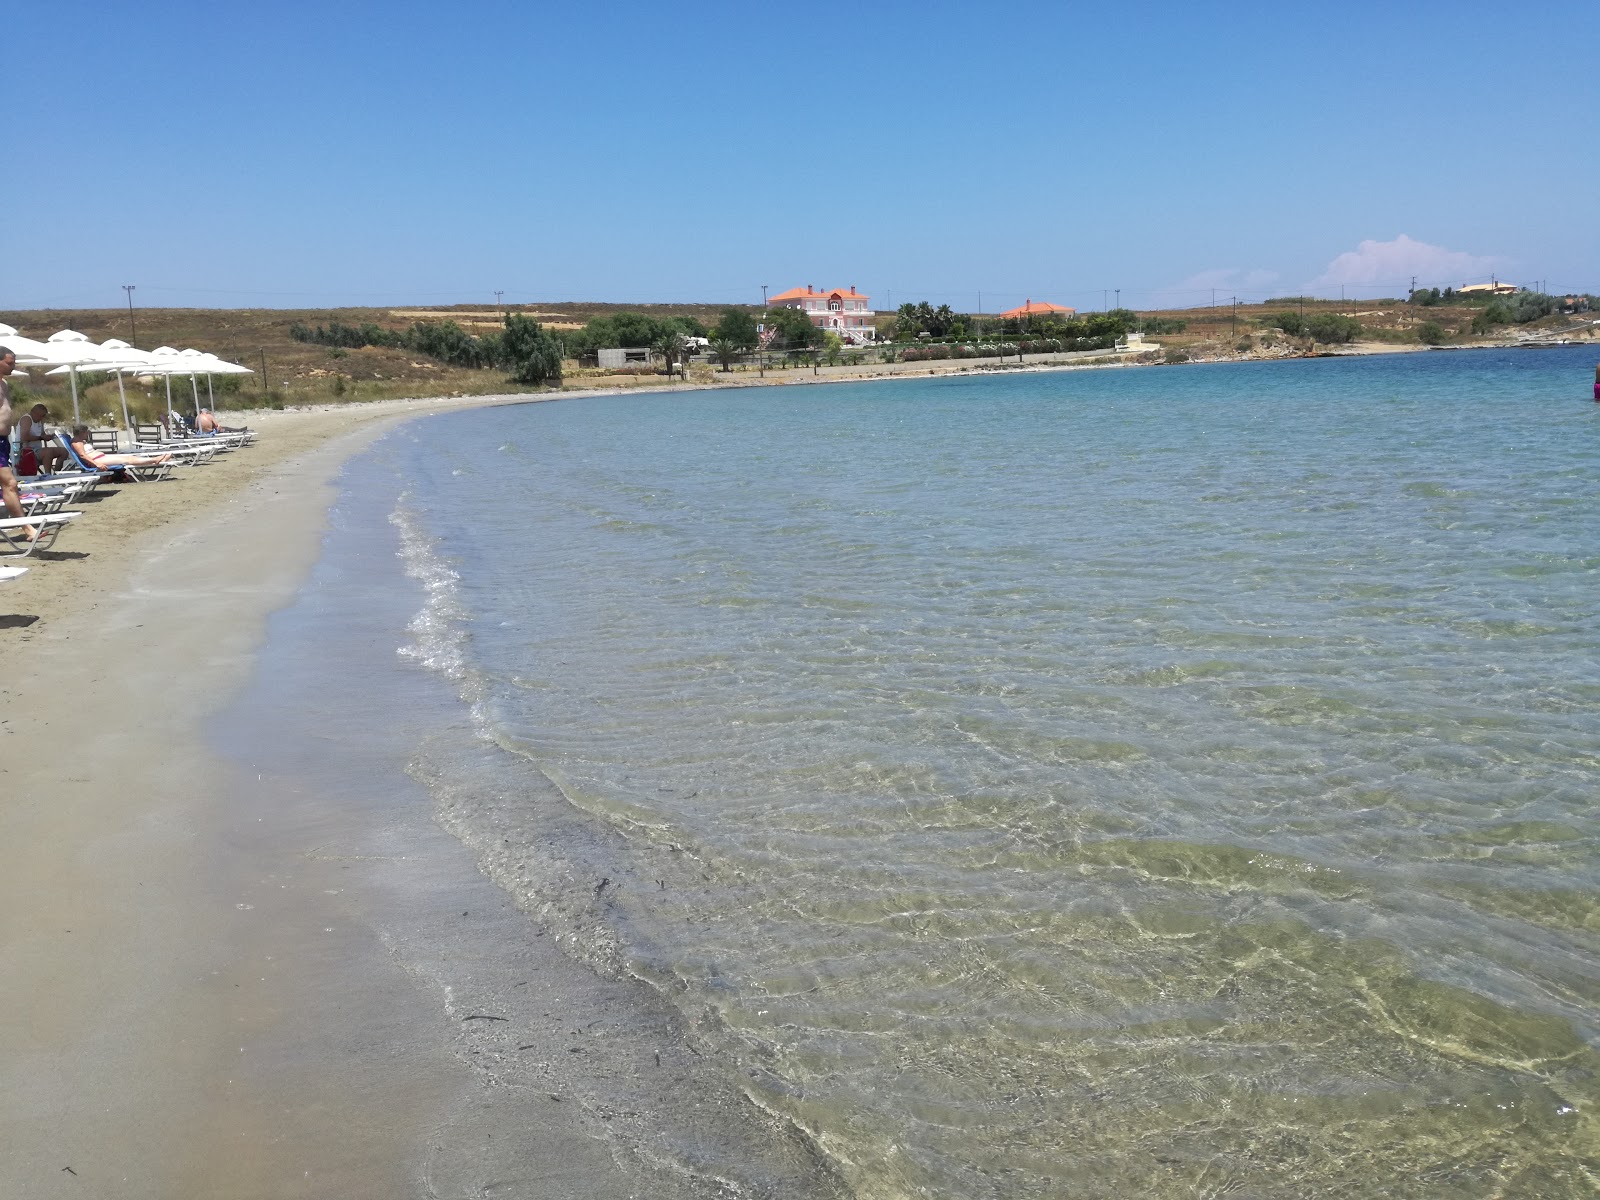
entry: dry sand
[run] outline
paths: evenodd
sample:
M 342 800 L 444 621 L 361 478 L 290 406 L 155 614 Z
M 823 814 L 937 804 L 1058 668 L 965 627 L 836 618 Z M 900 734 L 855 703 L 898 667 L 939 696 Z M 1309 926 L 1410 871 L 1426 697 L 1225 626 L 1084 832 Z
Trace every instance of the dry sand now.
M 638 1004 L 637 986 L 599 979 L 542 941 L 516 952 L 519 912 L 473 868 L 467 850 L 425 821 L 438 843 L 430 862 L 384 861 L 381 854 L 312 852 L 309 842 L 371 835 L 323 811 L 273 830 L 268 807 L 250 808 L 238 766 L 210 753 L 195 731 L 245 685 L 271 613 L 291 603 L 316 561 L 338 467 L 396 418 L 493 400 L 397 402 L 320 412 L 259 415 L 260 444 L 160 484 L 130 485 L 94 504 L 27 577 L 0 590 L 0 1107 L 0 1195 L 23 1197 L 367 1197 L 479 1195 L 689 1198 L 720 1193 L 698 1178 L 651 1178 L 649 1165 L 620 1155 L 602 1127 L 612 1115 L 562 1101 L 560 1073 L 595 1069 L 569 1055 L 570 1021 L 532 1031 L 481 1021 L 392 948 L 363 913 L 392 894 L 417 905 L 418 918 L 476 914 L 482 970 L 522 970 L 528 1004 L 546 1013 L 598 1013 Z M 639 1035 L 656 1039 L 652 1070 L 674 1072 L 708 1126 L 751 1121 L 738 1094 L 696 1078 L 694 1055 L 671 1049 L 671 1032 L 634 1024 Z M 524 1059 L 554 1062 L 534 1087 L 508 1086 L 474 1056 L 509 1029 Z M 791 1140 L 784 1152 L 804 1172 L 805 1147 Z M 756 1130 L 757 1147 L 785 1136 Z

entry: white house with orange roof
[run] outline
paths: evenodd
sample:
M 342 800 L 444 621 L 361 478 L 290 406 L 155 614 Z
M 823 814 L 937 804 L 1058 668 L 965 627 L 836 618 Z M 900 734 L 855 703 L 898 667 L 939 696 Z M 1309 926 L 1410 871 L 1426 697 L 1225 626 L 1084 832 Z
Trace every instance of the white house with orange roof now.
M 848 343 L 875 340 L 875 328 L 868 295 L 861 293 L 853 286 L 847 289 L 819 290 L 809 285 L 790 289 L 771 298 L 770 305 L 789 307 L 804 312 L 816 327 L 835 333 Z

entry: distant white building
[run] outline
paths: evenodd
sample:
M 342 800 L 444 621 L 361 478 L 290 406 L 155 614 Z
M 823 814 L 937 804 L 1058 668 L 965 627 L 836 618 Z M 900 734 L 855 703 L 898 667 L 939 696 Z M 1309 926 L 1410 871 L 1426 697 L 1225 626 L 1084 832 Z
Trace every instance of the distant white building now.
M 771 298 L 770 305 L 794 308 L 805 313 L 817 327 L 835 333 L 847 342 L 857 343 L 876 339 L 869 295 L 858 293 L 854 285 L 846 289 L 818 290 L 808 285 L 790 289 Z
M 1459 294 L 1466 295 L 1482 294 L 1501 295 L 1509 295 L 1517 293 L 1519 289 L 1516 285 L 1500 283 L 1495 280 L 1486 284 L 1474 284 L 1464 286 L 1458 290 Z

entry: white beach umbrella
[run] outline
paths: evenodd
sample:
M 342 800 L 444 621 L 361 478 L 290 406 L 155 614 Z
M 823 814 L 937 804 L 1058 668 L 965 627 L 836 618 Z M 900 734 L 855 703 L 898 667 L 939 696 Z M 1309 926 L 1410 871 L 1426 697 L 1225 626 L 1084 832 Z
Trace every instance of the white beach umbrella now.
M 191 361 L 191 368 L 206 375 L 208 382 L 208 401 L 211 408 L 215 410 L 214 390 L 212 384 L 212 376 L 220 375 L 254 374 L 250 368 L 221 359 L 213 353 L 206 352 Z M 198 416 L 199 408 L 197 399 L 196 415 Z
M 13 352 L 19 362 L 45 363 L 51 350 L 46 344 L 11 332 L 11 334 L 0 335 L 0 344 Z
M 170 364 L 164 363 L 170 374 L 186 375 L 191 378 L 196 417 L 201 409 L 198 396 L 197 379 L 201 374 L 208 378 L 208 399 L 214 408 L 215 403 L 212 379 L 213 375 L 234 374 L 254 374 L 250 368 L 223 360 L 214 354 L 191 348 L 179 352 L 170 360 Z
M 44 363 L 51 360 L 50 356 L 54 348 L 45 343 L 22 335 L 12 326 L 0 323 L 0 344 L 13 352 L 19 362 Z
M 171 390 L 171 380 L 172 374 L 181 372 L 182 368 L 178 361 L 180 352 L 169 346 L 161 346 L 150 352 L 146 369 L 149 374 L 165 376 L 167 409 L 169 421 L 172 413 Z
M 196 415 L 197 417 L 200 408 L 197 383 L 198 375 L 202 373 L 198 365 L 205 357 L 198 349 L 186 348 L 178 352 L 174 361 L 177 365 L 168 374 L 175 374 L 186 375 L 190 378 Z
M 81 333 L 71 330 L 62 330 L 46 339 L 42 358 L 34 360 L 47 364 L 67 367 L 72 391 L 75 424 L 81 420 L 77 379 L 78 369 L 90 367 L 100 356 L 100 348 Z
M 116 373 L 125 428 L 131 431 L 133 427 L 128 407 L 123 377 L 125 370 L 134 369 L 148 361 L 149 355 L 133 347 L 120 339 L 109 339 L 100 345 L 101 353 L 113 362 L 111 368 Z

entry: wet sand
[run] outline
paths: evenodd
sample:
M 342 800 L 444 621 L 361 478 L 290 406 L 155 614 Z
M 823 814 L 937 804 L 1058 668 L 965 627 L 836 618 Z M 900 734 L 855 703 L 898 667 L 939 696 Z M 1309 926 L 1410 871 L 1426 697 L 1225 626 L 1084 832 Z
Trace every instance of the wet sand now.
M 723 1182 L 644 1155 L 665 1104 L 693 1111 L 668 1124 L 771 1156 L 777 1167 L 740 1184 L 739 1194 L 832 1194 L 802 1139 L 762 1119 L 637 981 L 601 978 L 529 932 L 529 917 L 475 869 L 470 852 L 436 826 L 423 788 L 376 760 L 364 786 L 310 794 L 273 770 L 279 746 L 246 737 L 223 755 L 204 743 L 208 720 L 246 690 L 272 614 L 292 604 L 316 564 L 340 466 L 399 418 L 493 399 L 451 402 L 408 402 L 256 417 L 261 443 L 170 483 L 129 486 L 95 503 L 29 575 L 0 591 L 0 973 L 0 1194 L 23 1196 L 706 1196 L 727 1194 Z M 639 1104 L 585 1104 L 596 1075 Z

